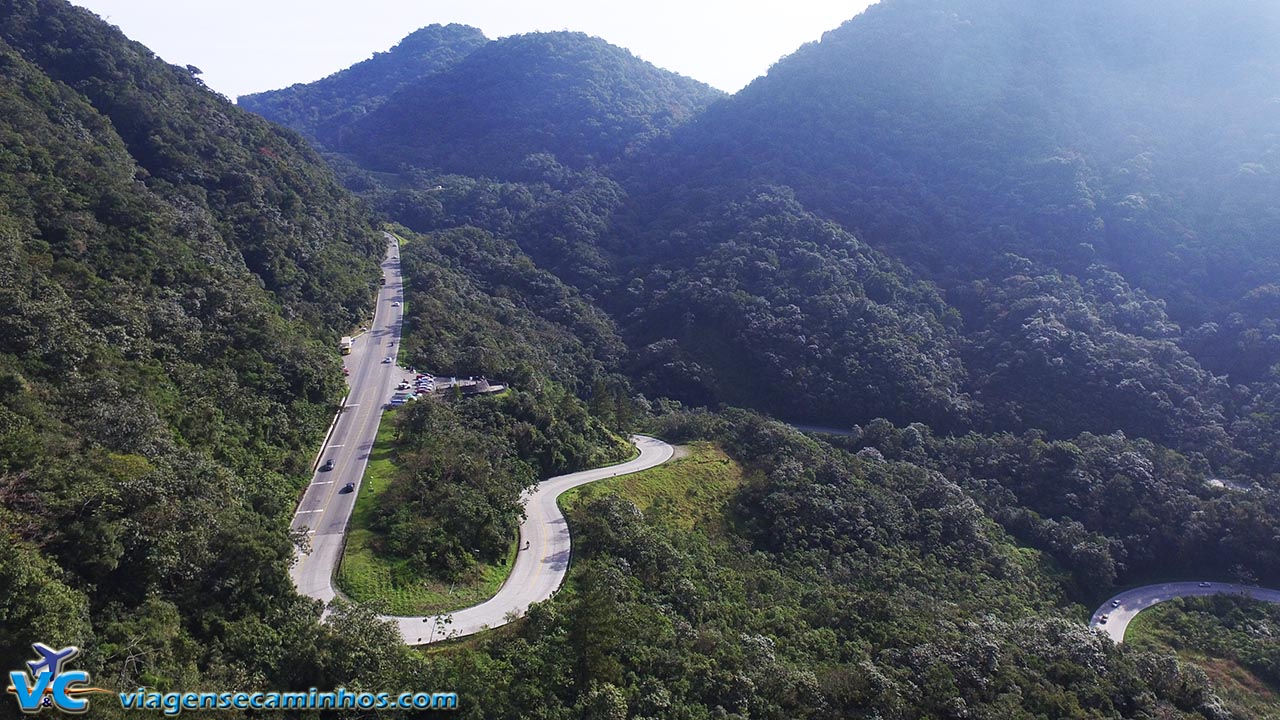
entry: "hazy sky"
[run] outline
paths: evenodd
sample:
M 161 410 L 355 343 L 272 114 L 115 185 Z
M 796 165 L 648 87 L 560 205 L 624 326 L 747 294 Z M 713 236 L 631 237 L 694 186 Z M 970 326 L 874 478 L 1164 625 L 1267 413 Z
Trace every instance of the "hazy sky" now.
M 491 38 L 537 30 L 577 30 L 606 39 L 661 67 L 690 76 L 727 91 L 737 91 L 777 60 L 872 5 L 871 0 L 790 0 L 786 2 L 743 0 L 654 0 L 622 3 L 594 0 L 72 0 L 96 12 L 171 63 L 198 65 L 208 86 L 231 97 L 315 80 L 387 49 L 416 28 L 431 24 L 455 22 L 479 27 Z

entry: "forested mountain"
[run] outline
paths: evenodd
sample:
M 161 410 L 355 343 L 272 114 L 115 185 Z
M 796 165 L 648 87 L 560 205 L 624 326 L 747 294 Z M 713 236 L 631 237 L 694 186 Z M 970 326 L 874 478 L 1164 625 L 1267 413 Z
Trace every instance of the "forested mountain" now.
M 312 83 L 301 83 L 282 89 L 241 96 L 236 102 L 240 106 L 298 131 L 322 145 L 331 148 L 340 147 L 342 130 L 352 122 L 380 107 L 390 95 L 408 83 L 449 67 L 488 41 L 479 29 L 463 25 L 430 25 L 413 32 L 388 51 L 376 54 L 371 58 Z
M 1258 404 L 1263 380 L 1277 360 L 1272 302 L 1277 265 L 1274 171 L 1275 83 L 1280 73 L 1280 53 L 1269 39 L 1280 21 L 1274 8 L 1257 3 L 1047 3 L 897 0 L 882 3 L 776 64 L 767 76 L 683 126 L 615 175 L 630 198 L 611 232 L 644 268 L 664 261 L 668 242 L 699 233 L 708 205 L 748 198 L 768 188 L 786 186 L 804 211 L 837 223 L 937 288 L 961 319 L 952 342 L 963 362 L 967 421 L 979 428 L 1050 431 L 1058 435 L 1118 430 L 1201 451 L 1247 416 L 1271 428 L 1275 412 Z M 735 358 L 715 357 L 671 335 L 681 353 L 720 373 L 727 362 L 747 367 L 779 354 L 781 343 L 744 343 Z M 619 313 L 665 316 L 655 298 L 617 295 Z M 854 423 L 881 411 L 846 393 L 843 418 Z M 795 410 L 763 393 L 751 405 L 789 414 Z M 917 376 L 922 366 L 900 362 L 879 374 Z M 821 348 L 799 362 L 806 373 L 820 367 Z M 821 316 L 805 310 L 794 325 L 818 326 Z M 788 311 L 775 304 L 763 311 L 777 325 Z M 931 371 L 934 386 L 947 386 L 947 373 Z M 778 279 L 780 285 L 808 292 L 815 287 Z
M 1210 677 L 1176 658 L 1088 633 L 1082 620 L 1117 587 L 1177 576 L 1280 583 L 1280 298 L 1274 201 L 1278 10 L 1247 1 L 886 0 L 788 58 L 730 99 L 580 33 L 538 33 L 489 42 L 467 27 L 428 27 L 355 69 L 249 101 L 324 142 L 345 190 L 300 136 L 241 110 L 88 13 L 59 0 L 0 0 L 0 532 L 13 549 L 0 559 L 0 662 L 20 668 L 30 641 L 76 643 L 103 686 L 190 690 L 337 688 L 458 690 L 464 717 L 626 718 L 1235 718 Z M 419 402 L 392 420 L 400 467 L 374 508 L 372 550 L 448 583 L 507 553 L 523 490 L 537 478 L 623 454 L 613 434 L 642 429 L 703 450 L 571 507 L 574 549 L 566 585 L 519 624 L 418 654 L 364 607 L 335 603 L 329 622 L 289 584 L 289 515 L 342 382 L 332 340 L 365 320 L 383 242 L 353 191 L 403 226 L 405 360 L 437 372 L 484 373 L 512 384 L 505 396 Z M 1245 677 L 1255 688 L 1280 687 L 1275 665 L 1253 648 Z M 840 425 L 847 438 L 802 436 L 775 417 Z
M 1279 110 L 1270 91 L 1280 70 L 1280 51 L 1272 41 L 1280 16 L 1272 6 L 1240 0 L 1225 2 L 1126 0 L 1110 4 L 953 0 L 897 0 L 881 3 L 775 65 L 769 73 L 686 128 L 670 150 L 649 167 L 651 185 L 678 181 L 662 199 L 682 197 L 689 188 L 774 182 L 794 187 L 801 202 L 850 226 L 871 244 L 890 250 L 950 285 L 990 274 L 991 261 L 1012 252 L 1079 275 L 1095 262 L 1115 266 L 1135 286 L 1169 300 L 1173 318 L 1198 322 L 1275 276 L 1274 219 L 1266 211 L 1273 193 L 1274 128 Z
M 279 670 L 245 649 L 268 623 L 297 638 L 276 643 L 277 651 L 311 653 L 324 638 L 312 607 L 292 593 L 286 568 L 294 550 L 286 532 L 297 489 L 342 388 L 333 342 L 368 313 L 378 258 L 385 244 L 364 211 L 297 135 L 235 108 L 182 68 L 166 64 L 93 15 L 59 0 L 0 1 L 0 377 L 0 535 L 8 549 L 0 559 L 0 665 L 21 668 L 34 641 L 85 646 L 84 668 L 122 673 L 120 683 L 194 682 L 202 673 L 269 674 Z M 125 659 L 140 640 L 148 646 L 146 666 Z
M 485 45 L 446 70 L 407 84 L 378 110 L 352 124 L 344 134 L 341 148 L 372 166 L 393 171 L 405 165 L 471 175 L 505 176 L 518 168 L 527 155 L 550 153 L 561 163 L 576 169 L 612 164 L 696 114 L 722 94 L 703 84 L 658 68 L 607 42 L 580 33 L 552 32 L 511 36 Z

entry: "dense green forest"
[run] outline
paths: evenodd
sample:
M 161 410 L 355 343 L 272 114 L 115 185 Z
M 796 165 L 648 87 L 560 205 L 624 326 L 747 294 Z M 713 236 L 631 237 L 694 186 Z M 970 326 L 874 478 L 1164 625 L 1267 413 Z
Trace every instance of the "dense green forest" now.
M 237 105 L 300 132 L 322 146 L 341 149 L 344 129 L 353 122 L 381 106 L 395 91 L 421 77 L 446 69 L 488 41 L 479 29 L 463 25 L 451 24 L 446 26 L 432 25 L 413 32 L 388 51 L 375 54 L 369 59 L 312 83 L 301 83 L 283 89 L 252 94 L 237 98 Z
M 316 83 L 244 98 L 244 106 L 295 129 L 275 126 L 204 87 L 195 68 L 168 65 L 93 15 L 61 0 L 0 0 L 0 533 L 12 548 L 0 562 L 0 662 L 19 669 L 33 641 L 79 645 L 97 685 L 168 690 L 347 688 L 457 690 L 465 718 L 1245 718 L 1277 690 L 1271 611 L 1221 599 L 1170 608 L 1142 641 L 1117 646 L 1084 622 L 1117 587 L 1170 578 L 1280 582 L 1280 301 L 1274 199 L 1278 11 L 1252 2 L 885 0 L 787 58 L 731 98 L 581 33 L 535 33 L 491 41 L 465 26 L 425 27 L 388 52 Z M 374 551 L 444 584 L 504 555 L 520 517 L 519 494 L 538 478 L 621 459 L 619 436 L 642 429 L 697 453 L 567 505 L 575 544 L 566 586 L 521 622 L 453 644 L 410 650 L 370 606 L 336 601 L 329 616 L 291 587 L 289 519 L 343 382 L 333 341 L 368 319 L 387 220 L 403 236 L 405 363 L 440 374 L 488 375 L 512 386 L 500 397 L 424 399 L 394 414 L 395 471 L 371 511 Z M 848 436 L 806 436 L 778 420 L 830 424 Z
M 369 311 L 381 240 L 363 209 L 300 138 L 243 111 L 206 89 L 188 69 L 166 65 L 91 14 L 63 2 L 16 0 L 0 4 L 0 204 L 0 338 L 0 532 L 10 550 L 0 561 L 0 666 L 19 669 L 36 641 L 85 647 L 83 666 L 123 686 L 192 684 L 223 675 L 276 681 L 282 669 L 272 657 L 310 654 L 337 639 L 337 631 L 317 626 L 318 610 L 292 592 L 286 570 L 293 550 L 286 526 L 314 448 L 342 388 L 333 342 Z
M 561 163 L 577 168 L 613 164 L 690 117 L 721 96 L 719 92 L 701 83 L 654 67 L 621 48 L 580 33 L 558 32 L 510 36 L 483 46 L 445 70 L 407 83 L 378 109 L 352 123 L 343 134 L 342 148 L 378 169 L 395 171 L 406 165 L 478 176 L 505 176 L 518 169 L 525 156 L 542 152 L 553 153 Z
M 1146 0 L 1077 4 L 902 0 L 882 3 L 776 64 L 765 77 L 697 117 L 619 175 L 633 205 L 616 230 L 644 248 L 684 235 L 712 198 L 738 198 L 765 185 L 787 186 L 804 209 L 852 230 L 860 239 L 934 284 L 963 318 L 961 352 L 975 427 L 1049 430 L 1058 436 L 1119 430 L 1198 450 L 1226 432 L 1250 454 L 1259 450 L 1230 425 L 1271 421 L 1267 390 L 1276 361 L 1274 291 L 1277 258 L 1274 204 L 1274 104 L 1265 90 L 1280 69 L 1280 56 L 1270 39 L 1280 23 L 1274 8 L 1253 3 L 1153 2 Z M 860 422 L 860 403 L 848 403 L 847 421 Z M 778 412 L 777 402 L 756 406 Z

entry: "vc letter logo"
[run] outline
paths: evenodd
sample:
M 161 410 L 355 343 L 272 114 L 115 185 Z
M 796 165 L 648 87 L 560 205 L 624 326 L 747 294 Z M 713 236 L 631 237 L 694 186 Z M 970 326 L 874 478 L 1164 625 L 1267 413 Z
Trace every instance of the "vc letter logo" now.
M 62 665 L 80 653 L 77 647 L 66 647 L 56 651 L 40 642 L 32 646 L 39 656 L 37 660 L 26 662 L 31 674 L 21 670 L 10 671 L 8 692 L 15 694 L 21 710 L 25 713 L 35 713 L 45 708 L 54 707 L 63 712 L 77 714 L 87 712 L 89 701 L 76 696 L 96 692 L 111 692 L 97 688 L 82 687 L 90 682 L 89 674 L 84 671 L 65 671 Z

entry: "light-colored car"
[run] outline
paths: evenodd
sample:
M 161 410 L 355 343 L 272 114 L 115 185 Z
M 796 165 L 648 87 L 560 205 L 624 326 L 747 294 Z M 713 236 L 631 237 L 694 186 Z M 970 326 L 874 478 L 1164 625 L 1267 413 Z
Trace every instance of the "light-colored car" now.
M 392 356 L 386 356 L 382 361 L 383 364 L 389 364 L 395 361 Z
M 1099 621 L 1101 623 L 1105 623 L 1107 622 L 1109 618 L 1109 614 L 1104 614 L 1100 616 Z
M 402 304 L 398 301 L 396 301 L 392 303 L 392 307 L 400 307 L 401 305 Z
M 1205 588 L 1211 587 L 1211 583 L 1207 582 L 1200 582 L 1198 587 Z
M 1121 603 L 1121 601 L 1117 599 L 1118 600 L 1113 600 L 1111 604 L 1113 608 L 1114 607 L 1119 607 Z

